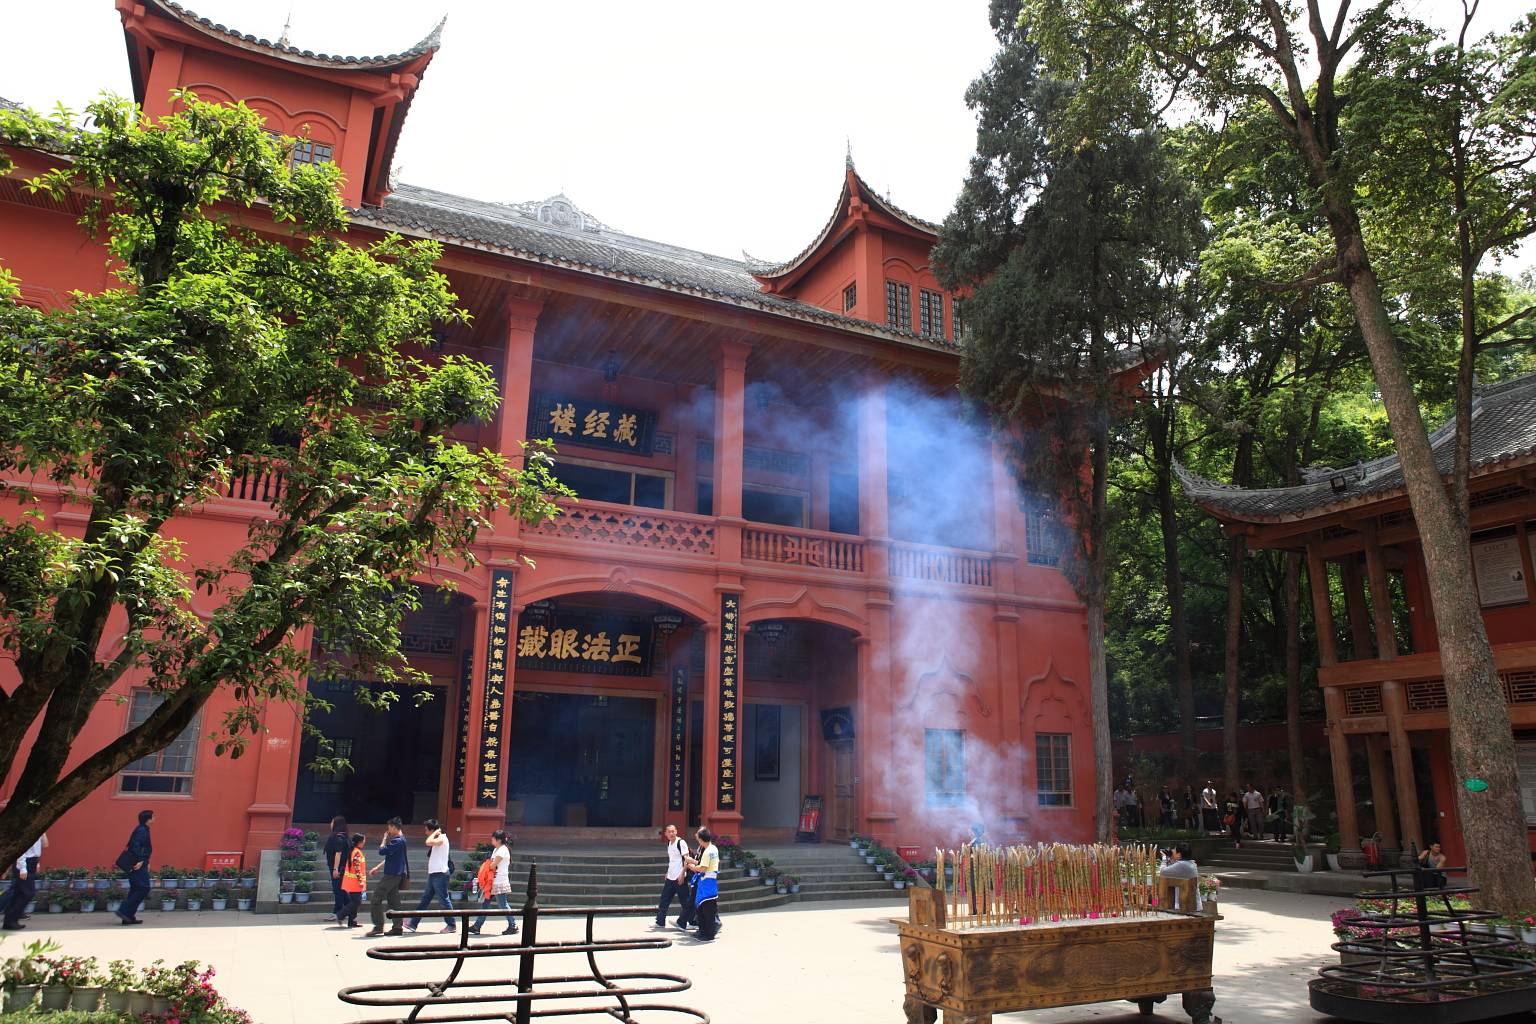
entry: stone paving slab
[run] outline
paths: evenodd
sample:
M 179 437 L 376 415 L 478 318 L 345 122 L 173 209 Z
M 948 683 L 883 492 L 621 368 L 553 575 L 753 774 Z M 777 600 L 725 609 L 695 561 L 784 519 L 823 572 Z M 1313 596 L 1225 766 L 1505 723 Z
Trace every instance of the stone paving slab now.
M 694 988 L 672 999 L 707 1011 L 716 1024 L 902 1024 L 902 986 L 896 934 L 888 919 L 903 907 L 829 901 L 734 916 L 725 908 L 725 930 L 713 944 L 671 931 L 676 946 L 665 950 L 608 954 L 598 962 L 607 970 L 663 970 L 692 977 Z M 362 1020 L 387 1014 L 342 1004 L 334 997 L 338 988 L 375 981 L 440 978 L 447 969 L 385 963 L 364 957 L 369 944 L 433 942 L 448 938 L 426 930 L 416 938 L 367 940 L 361 932 L 327 928 L 319 917 L 146 911 L 142 927 L 121 927 L 106 915 L 36 915 L 27 931 L 11 934 L 0 946 L 0 957 L 11 955 L 25 938 L 56 937 L 69 953 L 140 961 L 198 959 L 217 967 L 216 985 L 261 1024 L 309 1024 Z M 1215 958 L 1217 1013 L 1229 1024 L 1314 1024 L 1323 1020 L 1306 1007 L 1306 983 L 1321 964 L 1334 961 L 1329 914 L 1345 903 L 1336 898 L 1244 889 L 1223 892 Z M 1000 1015 L 996 1021 L 1038 1024 L 1147 1024 L 1131 1004 L 1119 1003 Z M 649 918 L 601 921 L 598 935 L 615 938 L 651 934 Z M 512 976 L 514 960 L 473 961 L 466 977 Z M 578 926 L 574 921 L 541 922 L 541 938 L 576 939 Z M 539 973 L 575 973 L 583 966 L 579 958 L 557 957 Z M 1159 1007 L 1153 1020 L 1187 1022 L 1175 999 Z

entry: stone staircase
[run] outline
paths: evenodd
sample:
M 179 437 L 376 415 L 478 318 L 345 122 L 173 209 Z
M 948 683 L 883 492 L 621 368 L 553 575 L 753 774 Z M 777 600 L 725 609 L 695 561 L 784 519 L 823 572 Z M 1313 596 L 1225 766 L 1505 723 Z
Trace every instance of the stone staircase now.
M 1210 872 L 1223 872 L 1232 870 L 1283 871 L 1295 872 L 1296 868 L 1291 845 L 1262 840 L 1254 841 L 1244 841 L 1241 848 L 1234 848 L 1230 841 L 1219 841 L 1213 852 L 1199 861 L 1200 869 Z
M 546 846 L 538 849 L 514 847 L 509 868 L 513 907 L 520 906 L 525 896 L 529 867 L 538 864 L 538 899 L 541 907 L 612 906 L 656 906 L 666 865 L 665 850 L 658 841 L 645 845 L 630 843 L 607 846 Z M 781 894 L 737 868 L 724 868 L 719 875 L 722 912 L 729 914 L 782 906 L 790 902 L 857 899 L 900 900 L 906 897 L 878 876 L 846 844 L 752 846 L 759 856 L 772 858 L 776 867 L 802 881 L 799 895 Z M 331 911 L 331 894 L 318 860 L 312 869 L 315 879 L 310 903 L 258 904 L 255 910 L 322 917 Z M 408 854 L 412 881 L 402 890 L 402 906 L 414 909 L 425 887 L 427 849 L 414 841 Z M 455 850 L 453 856 L 457 867 L 478 867 L 476 854 Z M 369 848 L 370 867 L 377 860 L 376 848 Z M 675 902 L 670 913 L 674 920 L 678 911 Z

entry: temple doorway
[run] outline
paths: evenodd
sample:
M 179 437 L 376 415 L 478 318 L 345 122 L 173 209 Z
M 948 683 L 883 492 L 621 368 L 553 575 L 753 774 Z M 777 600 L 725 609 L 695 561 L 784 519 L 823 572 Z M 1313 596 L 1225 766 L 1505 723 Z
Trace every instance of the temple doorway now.
M 519 690 L 514 693 L 511 738 L 507 753 L 508 778 L 512 780 L 508 803 L 508 819 L 528 826 L 633 827 L 651 825 L 658 707 L 655 697 Z

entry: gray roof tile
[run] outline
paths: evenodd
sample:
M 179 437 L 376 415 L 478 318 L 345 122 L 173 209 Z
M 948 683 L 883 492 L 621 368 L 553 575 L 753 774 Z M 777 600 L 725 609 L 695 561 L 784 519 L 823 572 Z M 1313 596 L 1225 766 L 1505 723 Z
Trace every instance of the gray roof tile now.
M 1305 469 L 1303 484 L 1290 487 L 1247 489 L 1207 480 L 1176 464 L 1175 469 L 1188 499 L 1220 518 L 1248 522 L 1275 522 L 1305 519 L 1368 500 L 1379 500 L 1402 492 L 1405 483 L 1396 453 L 1376 460 L 1347 467 Z M 1536 372 L 1478 390 L 1474 398 L 1470 460 L 1473 473 L 1490 471 L 1512 461 L 1536 455 Z M 1430 437 L 1436 463 L 1442 474 L 1450 475 L 1454 454 L 1454 419 L 1442 424 Z M 1335 492 L 1332 480 L 1342 475 L 1345 487 Z

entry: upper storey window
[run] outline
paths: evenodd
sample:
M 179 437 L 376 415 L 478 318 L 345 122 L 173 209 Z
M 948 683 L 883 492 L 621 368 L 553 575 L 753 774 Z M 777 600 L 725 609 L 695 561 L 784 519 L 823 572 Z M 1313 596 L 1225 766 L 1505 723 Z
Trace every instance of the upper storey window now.
M 957 297 L 952 300 L 951 306 L 952 310 L 953 340 L 957 345 L 961 343 L 963 338 L 962 304 L 960 299 Z
M 920 334 L 925 337 L 943 339 L 945 334 L 944 329 L 944 297 L 942 293 L 920 289 L 919 300 L 919 312 Z
M 843 291 L 843 311 L 847 313 L 853 310 L 857 302 L 857 288 L 856 283 L 850 283 Z
M 305 139 L 296 139 L 291 159 L 291 165 L 295 166 L 303 164 L 319 164 L 333 162 L 333 155 L 334 149 L 332 145 Z
M 906 284 L 887 280 L 886 287 L 887 324 L 894 327 L 911 328 L 910 286 Z

